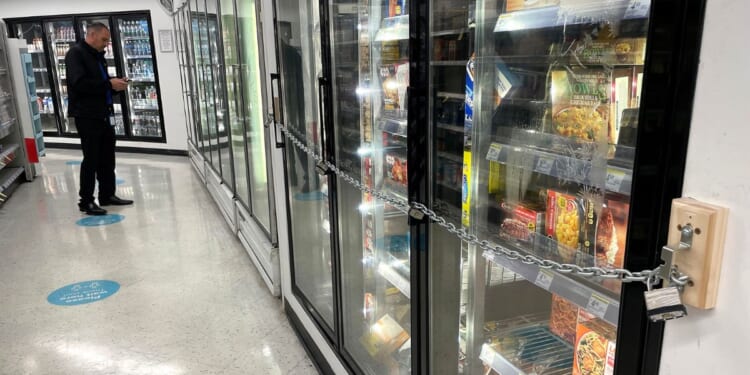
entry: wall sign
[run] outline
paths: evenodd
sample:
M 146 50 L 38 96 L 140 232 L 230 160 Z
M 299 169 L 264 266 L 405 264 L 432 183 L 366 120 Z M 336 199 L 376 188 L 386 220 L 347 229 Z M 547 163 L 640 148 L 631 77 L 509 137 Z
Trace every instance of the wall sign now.
M 70 306 L 90 303 L 105 299 L 116 293 L 120 288 L 120 284 L 114 281 L 106 280 L 90 280 L 71 284 L 58 289 L 49 294 L 47 301 L 52 304 L 62 306 Z
M 160 52 L 174 52 L 174 48 L 172 34 L 172 30 L 158 30 L 158 36 L 160 48 Z

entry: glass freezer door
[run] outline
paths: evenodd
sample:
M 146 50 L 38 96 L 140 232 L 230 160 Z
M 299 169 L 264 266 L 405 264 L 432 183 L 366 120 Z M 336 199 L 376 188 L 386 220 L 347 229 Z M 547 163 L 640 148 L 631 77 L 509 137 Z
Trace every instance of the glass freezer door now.
M 36 84 L 36 93 L 43 132 L 57 133 L 58 131 L 54 102 L 52 92 L 54 85 L 51 80 L 48 68 L 49 65 L 45 55 L 44 34 L 41 22 L 29 22 L 25 23 L 20 23 L 15 25 L 15 37 L 26 41 L 28 52 L 31 54 L 34 77 Z
M 130 132 L 133 137 L 159 138 L 163 137 L 159 92 L 156 77 L 156 70 L 152 48 L 152 34 L 150 25 L 146 17 L 131 16 L 116 19 L 115 25 L 119 39 L 119 51 L 125 76 L 131 81 L 128 87 L 126 96 L 128 113 L 127 117 L 130 122 Z
M 331 1 L 329 5 L 333 94 L 332 102 L 334 123 L 336 161 L 341 168 L 373 189 L 384 191 L 396 200 L 407 202 L 407 88 L 409 84 L 409 56 L 408 45 L 409 17 L 403 1 Z M 359 368 L 366 374 L 409 374 L 411 370 L 411 295 L 410 228 L 407 215 L 388 204 L 356 189 L 344 181 L 339 181 L 339 240 L 341 245 L 344 348 L 353 358 Z
M 331 241 L 331 224 L 329 210 L 329 192 L 327 178 L 318 176 L 314 159 L 308 156 L 290 142 L 286 142 L 285 154 L 287 190 L 289 207 L 293 289 L 295 294 L 312 313 L 314 319 L 323 327 L 330 341 L 336 340 L 334 303 L 333 264 Z M 276 0 L 277 46 L 279 53 L 281 90 L 283 106 L 283 123 L 289 131 L 320 155 L 322 150 L 321 117 L 319 106 L 319 79 L 322 73 L 319 7 L 315 3 L 286 0 Z
M 637 130 L 650 2 L 623 0 L 604 1 L 592 0 L 576 1 L 554 0 L 501 2 L 477 1 L 476 58 L 469 62 L 467 76 L 473 78 L 473 133 L 467 148 L 471 154 L 469 226 L 479 238 L 515 251 L 582 267 L 622 268 L 624 261 Z M 609 374 L 615 367 L 621 284 L 613 280 L 585 279 L 547 270 L 471 246 L 468 254 L 469 300 L 466 322 L 465 372 L 471 374 Z
M 240 69 L 242 88 L 243 107 L 245 118 L 245 136 L 248 152 L 251 208 L 253 216 L 268 233 L 273 233 L 275 224 L 271 208 L 272 202 L 272 194 L 269 183 L 269 171 L 267 161 L 267 133 L 264 123 L 263 97 L 262 85 L 264 81 L 262 71 L 261 62 L 263 58 L 259 45 L 259 19 L 256 10 L 256 0 L 237 0 L 240 49 L 241 51 Z
M 115 128 L 116 135 L 121 136 L 126 136 L 125 123 L 123 116 L 123 106 L 122 106 L 124 95 L 123 93 L 113 93 L 113 108 L 115 116 L 115 124 L 112 124 Z M 118 77 L 122 76 L 118 73 L 112 41 L 111 39 L 108 45 L 105 50 L 105 58 L 107 62 L 107 69 L 110 77 Z M 105 24 L 111 31 L 112 28 L 108 17 L 89 17 L 85 18 L 79 19 L 79 30 L 81 38 L 85 38 L 87 30 L 87 26 L 94 22 Z M 110 32 L 112 40 L 113 38 L 114 38 L 114 33 Z
M 72 19 L 62 19 L 58 20 L 45 21 L 44 26 L 47 38 L 47 48 L 49 59 L 51 63 L 50 68 L 52 70 L 53 82 L 51 89 L 52 91 L 52 101 L 53 105 L 45 109 L 50 109 L 57 113 L 58 120 L 61 125 L 61 133 L 76 133 L 77 130 L 72 120 L 68 118 L 67 107 L 68 109 L 68 102 L 65 57 L 69 49 L 76 41 L 76 31 Z

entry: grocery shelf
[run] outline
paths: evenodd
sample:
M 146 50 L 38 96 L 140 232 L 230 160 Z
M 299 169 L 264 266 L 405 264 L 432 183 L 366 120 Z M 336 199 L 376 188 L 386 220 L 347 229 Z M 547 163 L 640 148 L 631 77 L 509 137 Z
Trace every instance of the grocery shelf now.
M 0 191 L 4 192 L 7 189 L 24 173 L 24 168 L 20 167 L 16 167 L 14 168 L 7 168 L 0 171 Z
M 430 64 L 432 66 L 458 66 L 462 67 L 466 65 L 467 61 L 463 60 L 437 60 L 435 61 L 431 61 Z
M 153 57 L 150 55 L 130 55 L 126 56 L 126 59 L 150 59 Z
M 1 124 L 0 125 L 0 139 L 5 137 L 11 133 L 13 132 L 16 119 L 15 118 L 10 120 L 9 120 Z
M 556 294 L 585 309 L 592 314 L 616 326 L 618 321 L 620 306 L 619 298 L 595 290 L 590 286 L 569 276 L 541 268 L 534 264 L 526 264 L 518 260 L 512 260 L 492 250 L 485 250 L 483 256 L 487 259 L 518 274 L 523 278 L 552 293 Z
M 487 160 L 522 168 L 550 176 L 587 185 L 591 185 L 596 183 L 593 178 L 600 174 L 606 173 L 604 183 L 607 190 L 627 195 L 631 192 L 633 174 L 631 169 L 607 165 L 607 160 L 597 160 L 596 155 L 589 160 L 574 157 L 575 155 L 569 156 L 539 149 L 497 142 L 492 142 L 486 157 Z
M 393 267 L 383 262 L 378 265 L 378 273 L 401 292 L 405 296 L 410 299 L 410 281 L 397 272 Z
M 15 153 L 19 147 L 17 144 L 12 144 L 1 152 L 0 153 L 0 169 L 2 169 L 14 160 L 16 156 Z
M 436 96 L 440 97 L 452 99 L 463 100 L 465 100 L 465 94 L 452 93 L 448 92 L 437 92 Z
M 463 158 L 459 156 L 449 153 L 441 151 L 437 152 L 438 157 L 449 160 L 459 163 L 463 163 Z
M 588 4 L 586 9 L 576 9 L 574 14 L 560 6 L 555 6 L 527 9 L 499 15 L 493 32 L 508 32 L 571 25 L 596 23 L 609 20 L 612 14 L 624 14 L 624 19 L 639 19 L 648 17 L 648 7 L 644 13 L 642 9 L 628 9 L 631 0 L 614 0 L 606 2 Z
M 547 327 L 539 325 L 514 329 L 502 333 L 502 337 L 514 337 L 525 344 L 495 347 L 488 343 L 483 344 L 479 359 L 498 373 L 505 375 L 510 374 L 534 374 L 557 375 L 570 374 L 573 366 L 573 347 L 569 344 L 550 332 Z
M 142 82 L 151 83 L 156 82 L 154 78 L 130 78 L 128 79 L 132 82 L 137 82 L 135 83 Z
M 123 41 L 138 40 L 150 40 L 150 36 L 130 36 L 128 37 L 123 37 L 122 39 Z
M 429 34 L 433 37 L 458 35 L 462 34 L 467 33 L 471 30 L 468 28 L 460 28 L 459 29 L 441 30 L 432 32 Z
M 377 31 L 375 38 L 376 42 L 394 41 L 401 40 L 408 40 L 409 36 L 409 15 L 403 15 L 401 16 L 389 17 L 383 19 L 382 27 Z
M 75 39 L 57 39 L 53 40 L 53 43 L 70 43 L 75 42 Z
M 451 131 L 463 133 L 465 131 L 464 127 L 460 126 L 443 123 L 438 122 L 437 125 L 438 128 Z

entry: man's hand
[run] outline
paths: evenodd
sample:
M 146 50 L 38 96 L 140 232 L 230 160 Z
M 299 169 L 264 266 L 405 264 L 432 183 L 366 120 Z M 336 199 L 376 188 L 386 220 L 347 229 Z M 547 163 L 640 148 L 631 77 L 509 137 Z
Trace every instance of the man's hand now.
M 126 80 L 119 78 L 111 78 L 110 81 L 113 90 L 116 91 L 121 91 L 125 90 L 128 86 L 128 82 Z

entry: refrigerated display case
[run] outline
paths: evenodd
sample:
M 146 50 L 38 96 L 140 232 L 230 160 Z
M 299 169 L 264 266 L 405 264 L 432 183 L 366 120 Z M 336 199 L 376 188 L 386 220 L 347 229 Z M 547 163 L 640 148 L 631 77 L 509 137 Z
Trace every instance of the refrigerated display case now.
M 407 130 L 409 73 L 409 11 L 398 4 L 376 1 L 370 3 L 338 1 L 329 3 L 330 27 L 332 98 L 330 102 L 333 118 L 336 163 L 348 173 L 355 176 L 371 188 L 383 191 L 392 198 L 405 204 L 409 193 L 408 174 L 410 167 L 407 155 L 408 137 Z M 407 214 L 400 209 L 358 190 L 343 180 L 338 180 L 338 237 L 341 251 L 342 277 L 341 289 L 342 301 L 343 347 L 364 374 L 407 374 L 411 372 L 412 296 L 411 230 Z
M 113 95 L 113 109 L 115 116 L 115 131 L 118 139 L 154 142 L 165 142 L 161 97 L 149 12 L 114 12 L 110 13 L 84 14 L 21 18 L 8 20 L 10 33 L 26 41 L 33 56 L 33 61 L 39 84 L 37 90 L 45 135 L 52 136 L 75 137 L 76 130 L 74 120 L 67 117 L 67 84 L 65 74 L 65 54 L 73 44 L 85 38 L 87 25 L 97 21 L 110 28 L 111 40 L 105 51 L 108 72 L 111 77 L 128 77 L 131 81 L 128 90 Z
M 286 19 L 301 19 L 296 8 L 277 2 L 276 14 L 284 105 L 283 129 L 301 140 L 358 183 L 320 165 L 328 191 L 317 208 L 331 225 L 306 237 L 321 236 L 326 253 L 300 249 L 300 226 L 311 223 L 310 216 L 300 215 L 293 180 L 300 146 L 286 143 L 291 262 L 286 266 L 292 281 L 289 311 L 297 328 L 325 338 L 305 338 L 332 367 L 342 366 L 352 373 L 576 374 L 650 374 L 658 368 L 662 323 L 651 323 L 645 316 L 642 283 L 626 283 L 584 275 L 590 268 L 639 270 L 656 268 L 660 249 L 666 242 L 669 204 L 680 195 L 703 12 L 699 2 L 657 0 L 439 1 L 424 2 L 329 1 L 319 7 L 322 67 L 310 56 L 305 32 L 316 29 L 317 11 L 301 8 L 300 14 L 315 13 L 310 30 L 301 22 L 291 22 L 292 35 L 301 30 L 304 74 L 298 74 L 288 55 L 284 32 Z M 331 278 L 332 319 L 326 322 L 314 297 L 312 270 Z M 305 94 L 306 116 L 319 115 L 317 126 L 298 130 L 287 116 L 299 98 L 288 92 Z M 282 81 L 298 77 L 310 79 L 302 91 Z M 423 203 L 433 211 L 420 211 L 414 203 Z M 297 323 L 307 317 L 317 324 Z M 362 186 L 383 194 L 376 196 Z
M 65 55 L 70 48 L 77 40 L 73 17 L 43 21 L 43 26 L 45 31 L 49 63 L 49 67 L 52 77 L 52 88 L 55 93 L 52 97 L 54 103 L 53 108 L 58 115 L 58 119 L 60 126 L 60 131 L 65 134 L 72 134 L 77 132 L 75 125 L 69 117 L 67 112 L 68 102 L 65 59 Z
M 477 1 L 476 57 L 469 65 L 474 90 L 470 108 L 473 113 L 471 139 L 464 145 L 471 165 L 464 177 L 469 180 L 468 229 L 481 241 L 488 241 L 496 247 L 484 250 L 474 243 L 462 254 L 465 273 L 469 280 L 465 299 L 469 302 L 459 328 L 464 335 L 462 370 L 468 374 L 597 374 L 628 373 L 638 365 L 630 361 L 639 349 L 627 346 L 635 332 L 642 337 L 645 324 L 634 330 L 630 321 L 644 311 L 625 308 L 643 302 L 622 291 L 639 287 L 603 278 L 589 278 L 507 258 L 501 251 L 508 250 L 562 264 L 609 269 L 647 267 L 626 259 L 655 258 L 658 243 L 636 249 L 632 236 L 643 237 L 635 208 L 650 199 L 636 193 L 637 174 L 645 175 L 644 164 L 653 162 L 643 150 L 643 122 L 649 112 L 661 110 L 657 101 L 659 73 L 647 74 L 650 58 L 669 45 L 663 34 L 654 33 L 651 2 L 639 1 L 579 1 L 551 0 L 532 3 L 508 1 L 499 9 L 494 2 Z M 655 226 L 664 218 L 653 214 L 644 218 Z M 679 169 L 684 154 L 672 164 L 663 167 Z M 645 189 L 665 189 L 666 182 L 662 181 Z M 663 127 L 678 129 L 686 124 L 667 124 Z M 669 199 L 653 206 L 669 205 Z
M 121 66 L 124 72 L 123 76 L 130 79 L 126 96 L 131 135 L 135 137 L 146 138 L 163 138 L 163 132 L 164 128 L 161 107 L 161 96 L 157 78 L 157 69 L 154 57 L 153 33 L 148 18 L 144 16 L 134 15 L 113 17 L 119 39 L 119 51 L 121 55 Z M 119 107 L 116 103 L 115 113 Z
M 45 52 L 46 44 L 43 30 L 41 22 L 23 22 L 15 25 L 15 28 L 9 34 L 13 36 L 26 41 L 28 53 L 31 53 L 34 76 L 36 83 L 36 96 L 43 129 L 45 133 L 56 132 L 58 128 L 55 108 L 54 106 L 52 77 L 48 68 L 49 64 Z

